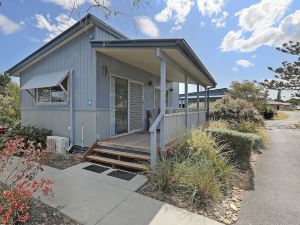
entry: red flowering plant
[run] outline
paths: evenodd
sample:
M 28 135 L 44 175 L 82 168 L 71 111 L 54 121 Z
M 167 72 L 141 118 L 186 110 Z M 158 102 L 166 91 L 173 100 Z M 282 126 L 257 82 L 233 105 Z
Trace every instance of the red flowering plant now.
M 5 146 L 0 153 L 0 224 L 15 224 L 19 222 L 26 222 L 29 218 L 30 203 L 33 197 L 34 193 L 40 192 L 43 194 L 48 195 L 52 194 L 51 186 L 54 181 L 42 178 L 38 178 L 38 174 L 43 170 L 42 166 L 44 161 L 47 159 L 48 155 L 47 149 L 39 148 L 36 147 L 36 143 L 32 141 L 24 142 L 24 139 L 18 137 L 14 139 L 7 140 Z

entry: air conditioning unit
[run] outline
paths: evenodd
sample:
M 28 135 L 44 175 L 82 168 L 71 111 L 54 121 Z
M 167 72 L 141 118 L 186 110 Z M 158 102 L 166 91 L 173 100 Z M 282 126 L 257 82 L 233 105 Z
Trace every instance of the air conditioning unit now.
M 47 143 L 49 151 L 53 153 L 61 154 L 65 154 L 69 147 L 69 138 L 65 137 L 55 136 L 47 136 Z

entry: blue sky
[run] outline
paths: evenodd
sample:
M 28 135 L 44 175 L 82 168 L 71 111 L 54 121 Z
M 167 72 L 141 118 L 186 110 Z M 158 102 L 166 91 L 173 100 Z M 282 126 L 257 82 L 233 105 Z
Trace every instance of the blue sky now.
M 148 0 L 141 8 L 129 10 L 126 1 L 114 0 L 98 0 L 112 9 L 123 13 L 119 15 L 105 18 L 102 11 L 94 9 L 90 12 L 131 38 L 185 38 L 216 80 L 219 87 L 226 87 L 234 80 L 260 80 L 274 76 L 267 70 L 268 66 L 279 66 L 282 61 L 292 58 L 275 50 L 275 46 L 289 40 L 300 40 L 300 0 L 245 0 L 241 1 L 233 0 Z M 0 9 L 0 72 L 6 70 L 34 51 L 85 15 L 90 0 L 3 0 Z M 76 10 L 71 13 L 69 1 L 78 5 Z M 192 86 L 190 91 L 195 90 Z

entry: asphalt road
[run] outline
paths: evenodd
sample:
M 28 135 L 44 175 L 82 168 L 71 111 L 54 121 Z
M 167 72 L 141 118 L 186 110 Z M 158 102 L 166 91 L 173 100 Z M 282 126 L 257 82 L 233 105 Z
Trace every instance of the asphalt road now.
M 267 121 L 270 137 L 270 145 L 269 149 L 264 150 L 258 159 L 255 169 L 254 190 L 247 191 L 246 195 L 241 207 L 240 218 L 236 225 L 300 225 L 300 129 L 291 129 L 288 125 L 300 122 L 300 112 L 289 112 L 289 119 L 280 121 Z

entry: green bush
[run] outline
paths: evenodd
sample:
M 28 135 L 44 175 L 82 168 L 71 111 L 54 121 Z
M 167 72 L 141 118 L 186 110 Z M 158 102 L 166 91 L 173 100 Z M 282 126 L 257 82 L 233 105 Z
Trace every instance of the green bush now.
M 205 131 L 207 131 L 217 138 L 223 142 L 228 144 L 227 149 L 226 147 L 225 152 L 231 152 L 230 156 L 233 161 L 233 162 L 237 163 L 238 167 L 243 170 L 248 169 L 250 166 L 251 150 L 259 148 L 260 142 L 260 138 L 258 135 L 249 133 L 243 133 L 231 130 L 225 129 L 208 129 Z
M 219 143 L 213 135 L 202 130 L 198 129 L 199 130 L 194 130 L 187 134 L 182 138 L 178 140 L 173 150 L 165 159 L 158 163 L 156 172 L 150 176 L 150 180 L 155 188 L 168 193 L 172 191 L 184 198 L 191 200 L 193 202 L 198 204 L 213 200 L 218 200 L 221 196 L 227 192 L 232 184 L 235 168 L 229 164 L 227 153 L 225 153 L 226 145 Z
M 229 123 L 223 120 L 212 120 L 208 122 L 206 126 L 206 128 L 213 128 L 226 129 L 230 129 L 230 127 Z
M 262 116 L 259 113 L 256 108 L 252 104 L 245 100 L 239 99 L 233 99 L 229 97 L 228 98 L 224 98 L 216 101 L 213 105 L 210 110 L 210 118 L 213 120 L 224 120 L 230 123 L 238 123 L 242 121 L 251 121 L 262 125 L 264 124 Z
M 240 123 L 236 124 L 235 125 L 232 129 L 240 132 L 246 133 L 250 133 L 258 135 L 260 138 L 260 146 L 261 148 L 265 148 L 267 146 L 268 140 L 268 136 L 264 127 L 257 124 L 253 122 L 249 121 L 241 121 Z
M 22 126 L 18 124 L 13 127 L 8 129 L 8 130 L 4 135 L 0 136 L 0 150 L 4 147 L 6 140 L 11 139 L 13 139 L 17 137 L 21 137 L 24 138 L 24 142 L 26 143 L 29 141 L 34 141 L 36 146 L 36 147 L 43 148 L 43 150 L 46 146 L 46 137 L 51 135 L 53 131 L 45 129 L 40 129 L 33 126 Z
M 277 115 L 277 109 L 276 111 L 273 107 L 269 106 L 266 106 L 263 112 L 263 115 L 265 119 L 271 119 Z

